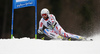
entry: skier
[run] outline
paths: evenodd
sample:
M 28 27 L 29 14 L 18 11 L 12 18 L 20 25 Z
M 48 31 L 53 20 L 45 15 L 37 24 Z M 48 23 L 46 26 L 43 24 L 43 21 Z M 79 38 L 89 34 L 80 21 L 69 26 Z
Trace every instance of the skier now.
M 40 21 L 39 22 L 39 26 L 38 33 L 40 34 L 44 34 L 51 38 L 56 39 L 60 39 L 58 38 L 63 39 L 63 37 L 68 38 L 69 38 L 70 41 L 71 39 L 72 38 L 80 40 L 85 39 L 83 37 L 73 34 L 71 34 L 67 32 L 66 33 L 62 27 L 61 27 L 53 14 L 50 14 L 48 9 L 47 8 L 43 8 L 41 11 L 41 15 L 42 17 Z M 43 30 L 43 26 L 47 27 Z

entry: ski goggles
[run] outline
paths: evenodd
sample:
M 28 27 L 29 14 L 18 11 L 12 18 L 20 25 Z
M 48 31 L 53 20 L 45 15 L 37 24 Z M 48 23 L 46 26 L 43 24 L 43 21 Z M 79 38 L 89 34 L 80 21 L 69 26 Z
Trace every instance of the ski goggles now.
M 47 16 L 47 14 L 42 14 L 42 16 Z

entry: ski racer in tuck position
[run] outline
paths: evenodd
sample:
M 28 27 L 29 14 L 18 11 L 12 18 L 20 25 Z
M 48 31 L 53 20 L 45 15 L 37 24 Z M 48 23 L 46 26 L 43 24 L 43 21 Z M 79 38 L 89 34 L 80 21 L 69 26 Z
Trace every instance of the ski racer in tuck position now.
M 42 17 L 40 21 L 39 22 L 39 26 L 38 33 L 40 34 L 44 34 L 52 39 L 62 39 L 66 38 L 67 40 L 71 40 L 73 38 L 79 40 L 83 40 L 84 38 L 80 36 L 74 34 L 70 34 L 70 33 L 64 31 L 64 30 L 59 24 L 54 15 L 49 13 L 49 10 L 47 8 L 43 8 L 41 11 L 41 15 Z M 47 27 L 43 30 L 43 26 Z

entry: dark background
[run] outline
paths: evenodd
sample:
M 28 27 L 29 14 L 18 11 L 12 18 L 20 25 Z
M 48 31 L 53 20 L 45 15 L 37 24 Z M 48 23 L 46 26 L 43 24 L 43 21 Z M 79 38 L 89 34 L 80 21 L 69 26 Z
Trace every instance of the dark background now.
M 47 8 L 51 11 L 49 12 L 53 14 L 57 17 L 56 18 L 61 26 L 62 26 L 65 31 L 68 32 L 76 34 L 83 36 L 88 36 L 86 37 L 93 35 L 95 33 L 99 33 L 100 23 L 100 0 L 37 0 L 37 8 L 38 14 L 37 12 L 38 23 L 41 18 L 40 12 L 42 8 Z M 14 34 L 16 34 L 15 36 L 16 38 L 27 37 L 34 38 L 34 7 L 27 7 L 27 8 L 16 10 L 15 11 L 15 19 L 17 20 L 14 20 Z M 10 38 L 11 22 L 12 13 L 10 12 L 12 12 L 11 8 L 12 10 L 12 0 L 0 0 L 0 38 Z M 39 39 L 42 36 L 38 36 Z M 33 26 L 32 24 L 33 22 Z M 20 30 L 19 28 L 20 26 Z M 29 31 L 26 31 L 27 30 Z
M 27 37 L 34 38 L 35 36 L 34 37 L 35 33 L 35 7 L 24 7 L 26 8 L 15 9 L 14 12 L 15 12 L 14 17 L 14 37 L 17 38 Z

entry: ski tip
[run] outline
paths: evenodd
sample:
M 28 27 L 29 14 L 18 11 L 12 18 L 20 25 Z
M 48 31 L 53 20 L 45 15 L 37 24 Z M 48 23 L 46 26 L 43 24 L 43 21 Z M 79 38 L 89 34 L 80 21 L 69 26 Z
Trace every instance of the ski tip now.
M 90 39 L 90 41 L 93 41 L 93 39 Z

